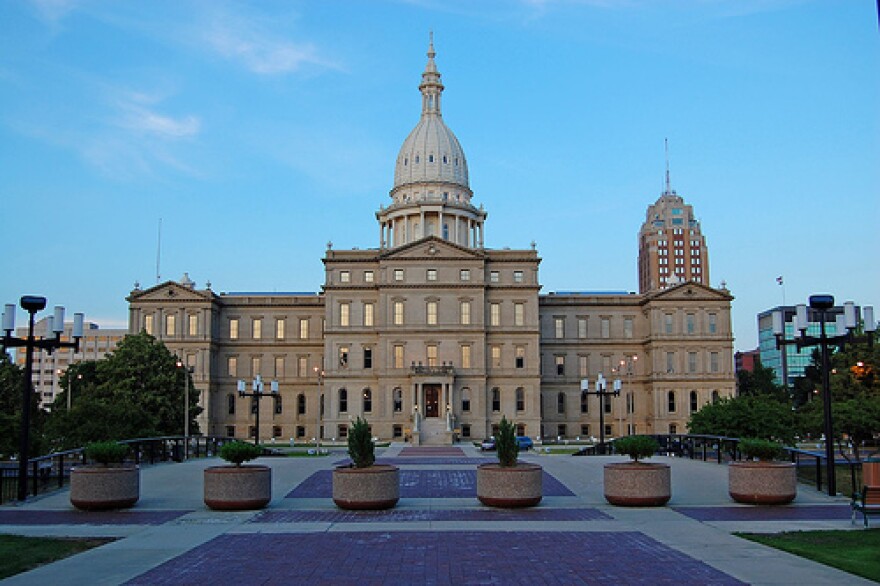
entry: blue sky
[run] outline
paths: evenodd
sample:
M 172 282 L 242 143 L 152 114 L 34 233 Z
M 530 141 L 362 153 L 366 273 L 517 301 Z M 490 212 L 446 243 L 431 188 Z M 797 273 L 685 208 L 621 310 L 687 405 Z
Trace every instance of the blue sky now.
M 647 207 L 660 196 L 664 173 L 664 138 L 669 138 L 672 186 L 694 207 L 708 241 L 711 285 L 725 281 L 735 298 L 733 312 L 737 350 L 757 346 L 756 313 L 784 301 L 776 277 L 785 278 L 785 302 L 796 303 L 819 291 L 875 307 L 880 299 L 878 216 L 880 203 L 880 35 L 875 0 L 480 0 L 346 0 L 251 2 L 12 0 L 0 3 L 0 200 L 2 204 L 0 303 L 16 302 L 22 294 L 39 294 L 106 327 L 127 323 L 126 296 L 135 283 L 155 285 L 158 225 L 162 221 L 161 278 L 178 280 L 186 270 L 201 288 L 209 280 L 216 291 L 319 291 L 323 276 L 322 256 L 329 240 L 335 248 L 378 247 L 377 209 L 388 204 L 396 153 L 421 112 L 418 89 L 430 29 L 434 31 L 438 67 L 445 83 L 444 117 L 466 150 L 474 201 L 487 209 L 486 246 L 522 248 L 538 243 L 543 290 L 637 290 L 637 234 Z

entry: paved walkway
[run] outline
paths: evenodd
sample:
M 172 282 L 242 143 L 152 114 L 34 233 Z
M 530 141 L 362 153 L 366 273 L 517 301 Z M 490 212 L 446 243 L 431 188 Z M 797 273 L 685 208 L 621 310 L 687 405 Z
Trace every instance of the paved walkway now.
M 0 532 L 29 535 L 118 537 L 117 541 L 4 581 L 10 584 L 302 584 L 363 585 L 374 584 L 762 584 L 870 584 L 866 580 L 735 537 L 734 531 L 769 532 L 804 529 L 850 529 L 848 499 L 830 497 L 803 485 L 794 504 L 784 507 L 752 507 L 733 504 L 727 495 L 726 466 L 659 456 L 672 466 L 672 499 L 667 507 L 634 509 L 609 506 L 602 495 L 602 464 L 621 457 L 580 457 L 528 455 L 522 459 L 540 463 L 545 469 L 544 498 L 538 507 L 521 510 L 499 510 L 482 507 L 475 498 L 475 464 L 494 459 L 465 444 L 459 450 L 429 451 L 396 444 L 380 453 L 380 459 L 401 466 L 401 500 L 396 508 L 385 512 L 347 512 L 337 509 L 330 498 L 330 469 L 345 457 L 341 452 L 326 458 L 267 458 L 260 461 L 273 468 L 273 501 L 262 511 L 225 513 L 209 511 L 202 502 L 202 470 L 218 460 L 201 460 L 143 468 L 141 475 L 141 499 L 132 510 L 86 514 L 72 509 L 65 490 L 15 506 L 0 507 Z

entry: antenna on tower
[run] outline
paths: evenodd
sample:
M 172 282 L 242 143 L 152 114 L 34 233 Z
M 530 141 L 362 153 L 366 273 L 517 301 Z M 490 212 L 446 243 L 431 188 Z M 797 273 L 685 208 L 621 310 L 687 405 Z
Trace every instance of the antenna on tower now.
M 161 248 L 161 240 L 162 222 L 162 218 L 159 218 L 158 223 L 157 251 L 156 262 L 156 283 L 159 284 L 161 279 L 160 274 Z
M 664 138 L 665 154 L 666 169 L 665 178 L 665 194 L 672 194 L 670 176 L 669 153 L 668 144 L 668 138 Z

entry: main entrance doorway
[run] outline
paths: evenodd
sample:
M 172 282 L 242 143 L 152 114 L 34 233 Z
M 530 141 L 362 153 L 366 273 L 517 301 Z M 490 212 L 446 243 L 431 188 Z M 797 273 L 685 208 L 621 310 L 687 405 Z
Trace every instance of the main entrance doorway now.
M 424 384 L 425 402 L 425 418 L 434 418 L 439 417 L 439 405 L 441 386 L 436 384 Z

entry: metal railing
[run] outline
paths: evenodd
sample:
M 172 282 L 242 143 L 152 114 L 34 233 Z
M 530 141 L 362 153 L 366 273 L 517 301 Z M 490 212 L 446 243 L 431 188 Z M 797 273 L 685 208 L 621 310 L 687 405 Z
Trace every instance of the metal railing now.
M 223 443 L 235 438 L 208 436 L 190 436 L 188 446 L 183 436 L 166 436 L 150 438 L 138 438 L 117 442 L 131 447 L 126 461 L 138 465 L 149 465 L 169 461 L 180 462 L 187 458 L 212 457 Z M 62 488 L 70 482 L 70 472 L 73 467 L 87 464 L 84 447 L 32 458 L 29 461 L 29 495 L 34 496 Z M 0 505 L 17 499 L 18 473 L 18 462 L 13 462 L 0 463 Z

